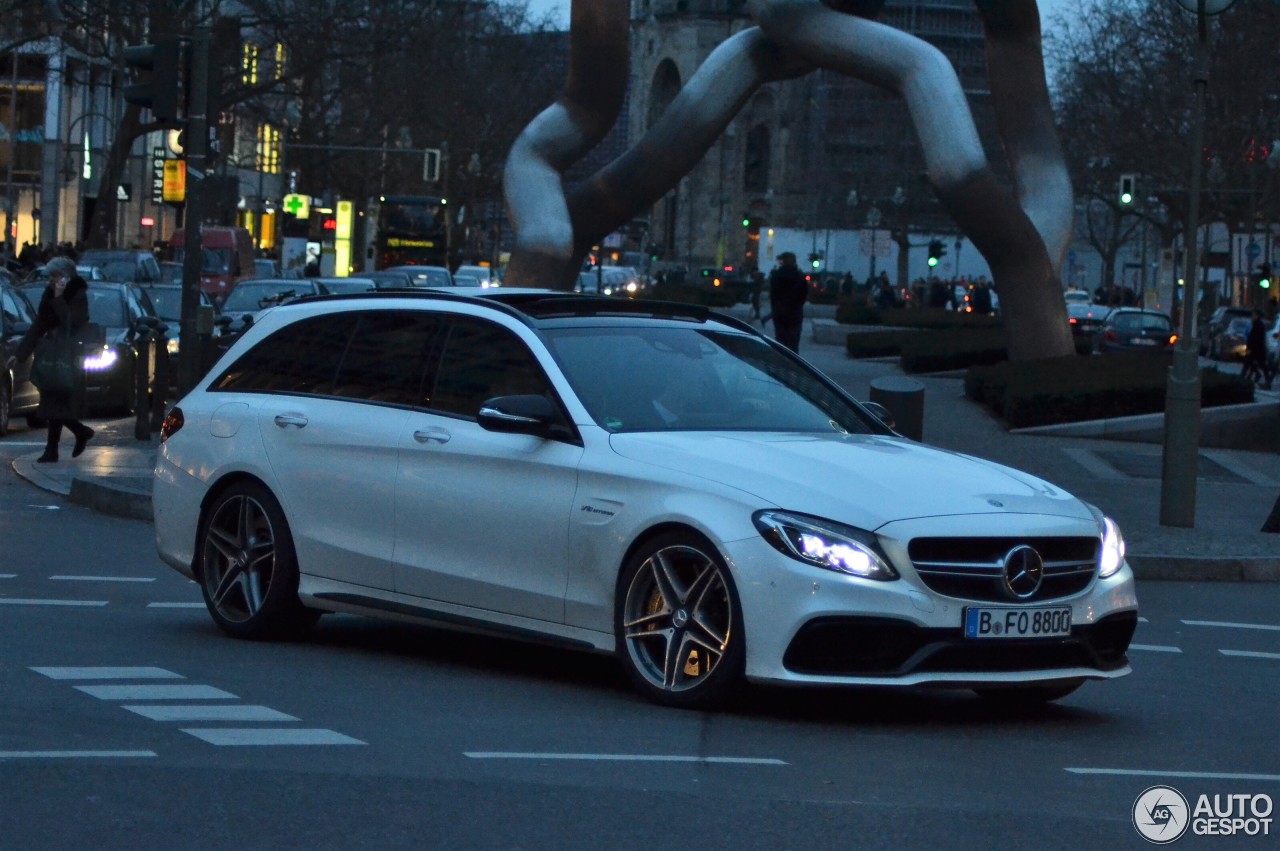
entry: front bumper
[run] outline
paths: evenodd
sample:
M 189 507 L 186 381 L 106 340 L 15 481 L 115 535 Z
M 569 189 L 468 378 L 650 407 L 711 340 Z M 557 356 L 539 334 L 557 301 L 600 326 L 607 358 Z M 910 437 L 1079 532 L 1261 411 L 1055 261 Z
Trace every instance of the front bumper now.
M 1079 678 L 1110 679 L 1130 673 L 1126 653 L 1138 620 L 1132 570 L 1126 565 L 1105 580 L 1092 576 L 1082 589 L 1061 597 L 1036 600 L 1023 606 L 1071 606 L 1073 627 L 1069 637 L 1038 639 L 965 639 L 961 625 L 967 606 L 1018 605 L 948 596 L 928 588 L 905 553 L 911 538 L 976 530 L 993 537 L 1097 534 L 1093 522 L 1061 518 L 994 515 L 979 517 L 940 518 L 891 524 L 892 535 L 880 534 L 880 540 L 900 578 L 889 582 L 862 579 L 803 564 L 778 553 L 764 539 L 739 541 L 727 547 L 746 626 L 746 676 L 753 681 L 794 684 L 914 686 L 930 684 L 964 686 L 1030 683 Z

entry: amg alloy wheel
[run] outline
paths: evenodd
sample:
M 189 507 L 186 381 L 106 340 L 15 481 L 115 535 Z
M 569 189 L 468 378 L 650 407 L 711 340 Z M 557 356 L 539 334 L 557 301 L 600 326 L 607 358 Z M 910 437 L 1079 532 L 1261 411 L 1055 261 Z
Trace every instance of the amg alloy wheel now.
M 691 534 L 669 534 L 656 538 L 634 554 L 620 577 L 615 619 L 618 653 L 634 685 L 649 698 L 666 705 L 705 709 L 723 699 L 739 682 L 744 667 L 745 647 L 742 616 L 729 571 L 711 545 Z
M 252 639 L 283 637 L 313 625 L 319 614 L 302 607 L 297 595 L 298 572 L 291 535 L 279 504 L 264 487 L 244 481 L 217 495 L 203 519 L 198 539 L 199 573 L 205 602 L 214 620 L 225 632 L 236 637 Z

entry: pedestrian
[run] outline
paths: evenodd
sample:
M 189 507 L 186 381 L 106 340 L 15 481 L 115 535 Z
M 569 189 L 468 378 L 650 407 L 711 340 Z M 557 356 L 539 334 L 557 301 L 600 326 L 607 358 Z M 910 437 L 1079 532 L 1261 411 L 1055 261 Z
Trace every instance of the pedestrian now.
M 1267 375 L 1268 367 L 1266 356 L 1266 327 L 1263 321 L 1261 309 L 1254 309 L 1252 313 L 1252 320 L 1246 339 L 1246 349 L 1242 374 L 1255 383 L 1269 383 L 1271 378 Z
M 808 292 L 808 284 L 796 264 L 796 255 L 791 252 L 784 252 L 778 255 L 779 264 L 769 276 L 771 308 L 776 340 L 784 346 L 798 353 L 803 323 L 804 307 Z
M 64 340 L 75 340 L 89 322 L 89 312 L 86 282 L 77 274 L 75 262 L 69 258 L 59 257 L 50 260 L 47 266 L 49 282 L 40 299 L 35 322 L 22 338 L 14 356 L 9 357 L 7 365 L 10 370 L 33 354 L 41 343 L 52 346 L 60 335 Z M 37 415 L 47 421 L 47 440 L 44 453 L 36 460 L 40 463 L 56 462 L 63 427 L 70 430 L 76 439 L 71 457 L 79 457 L 94 434 L 93 429 L 78 421 L 84 406 L 83 372 L 76 368 L 70 387 L 54 389 L 41 387 Z
M 750 302 L 752 310 L 752 318 L 756 320 L 761 320 L 762 316 L 760 307 L 761 305 L 761 298 L 764 281 L 764 274 L 757 269 L 750 272 Z

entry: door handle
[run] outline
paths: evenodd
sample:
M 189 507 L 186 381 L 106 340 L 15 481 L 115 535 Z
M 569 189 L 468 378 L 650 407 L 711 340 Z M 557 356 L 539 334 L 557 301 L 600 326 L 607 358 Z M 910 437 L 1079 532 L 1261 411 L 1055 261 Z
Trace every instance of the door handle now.
M 426 429 L 414 431 L 413 436 L 416 441 L 423 444 L 430 442 L 437 442 L 442 445 L 447 443 L 451 438 L 450 433 L 445 429 L 437 427 L 431 427 Z
M 309 421 L 305 416 L 294 414 L 283 414 L 274 416 L 274 421 L 277 426 L 283 429 L 292 426 L 300 429 L 305 427 Z

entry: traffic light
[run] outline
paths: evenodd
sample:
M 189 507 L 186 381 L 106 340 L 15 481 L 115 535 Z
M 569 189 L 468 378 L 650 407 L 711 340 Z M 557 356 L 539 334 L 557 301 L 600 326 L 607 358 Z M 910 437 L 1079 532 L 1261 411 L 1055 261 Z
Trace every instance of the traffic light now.
M 1258 266 L 1257 281 L 1258 286 L 1263 289 L 1269 289 L 1271 285 L 1271 278 L 1272 272 L 1271 265 L 1267 263 L 1263 263 Z
M 162 36 L 153 44 L 136 45 L 125 47 L 123 53 L 125 64 L 134 70 L 134 82 L 124 88 L 123 96 L 126 101 L 149 109 L 157 123 L 173 125 L 177 123 L 179 116 L 179 94 L 183 90 L 182 71 L 182 40 L 176 36 Z
M 819 253 L 810 253 L 809 258 L 811 268 L 816 271 L 820 269 L 822 262 L 822 255 Z
M 935 267 L 939 264 L 941 257 L 945 255 L 946 251 L 944 244 L 941 240 L 934 240 L 929 243 L 928 251 L 929 251 L 927 264 L 931 269 Z
M 1130 206 L 1134 203 L 1135 187 L 1135 176 L 1132 174 L 1122 174 L 1119 179 L 1119 184 L 1118 199 L 1121 206 Z
M 750 228 L 752 224 L 751 218 L 748 214 L 744 214 L 742 218 L 742 226 L 745 228 Z

